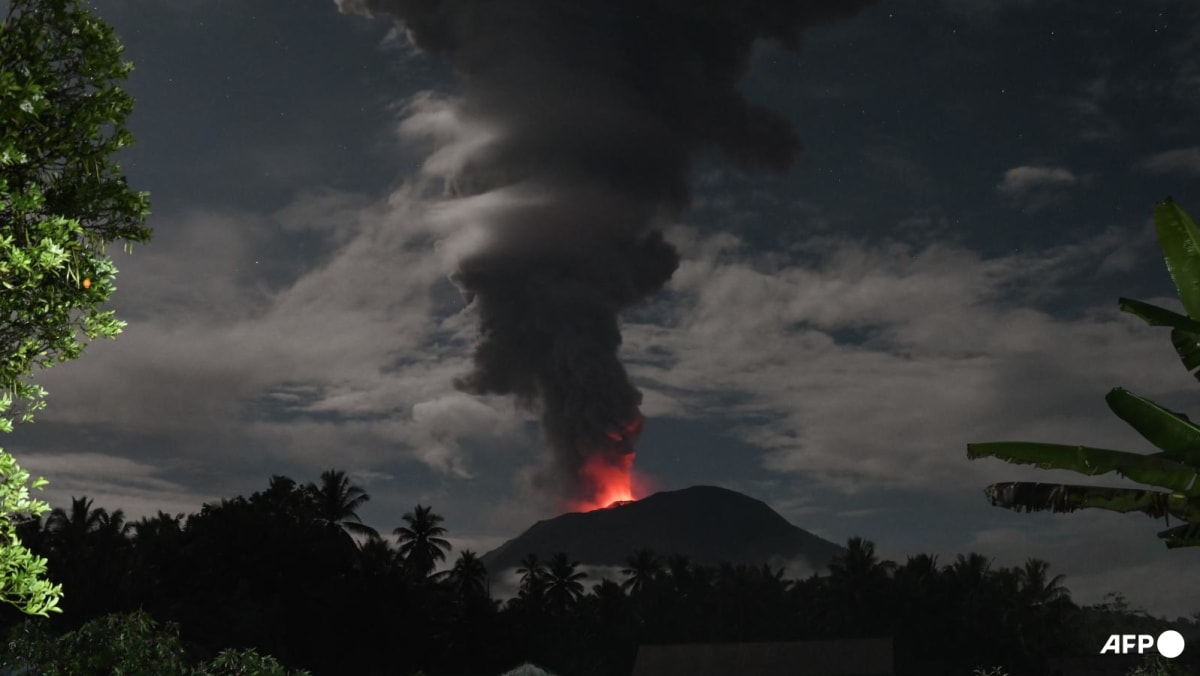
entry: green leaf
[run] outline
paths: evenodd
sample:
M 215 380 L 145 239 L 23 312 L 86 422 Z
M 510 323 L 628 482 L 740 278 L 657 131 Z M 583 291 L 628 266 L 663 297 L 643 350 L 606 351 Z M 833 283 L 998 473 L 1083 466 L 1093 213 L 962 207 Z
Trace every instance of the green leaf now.
M 1105 398 L 1110 409 L 1148 441 L 1163 451 L 1165 457 L 1187 464 L 1195 468 L 1200 468 L 1200 428 L 1181 414 L 1170 411 L 1151 401 L 1121 388 L 1113 388 Z
M 1200 546 L 1200 523 L 1189 523 L 1162 531 L 1158 533 L 1158 537 L 1164 539 L 1166 546 L 1170 549 L 1186 547 Z
M 1173 346 L 1180 357 L 1185 367 L 1196 379 L 1200 380 L 1200 370 L 1197 370 L 1200 365 L 1200 332 L 1180 329 L 1172 329 L 1171 338 Z
M 1169 326 L 1185 330 L 1200 332 L 1200 322 L 1180 314 L 1152 304 L 1122 297 L 1118 299 L 1119 308 L 1123 311 L 1136 315 L 1152 326 Z
M 1047 511 L 1066 513 L 1088 508 L 1103 509 L 1122 513 L 1141 512 L 1155 518 L 1164 518 L 1167 514 L 1184 521 L 1200 521 L 1200 499 L 1175 494 L 1149 490 L 1027 482 L 1006 482 L 989 485 L 984 493 L 993 505 L 1017 511 Z
M 968 445 L 968 458 L 973 459 L 992 456 L 1016 464 L 1031 464 L 1043 469 L 1063 469 L 1091 476 L 1115 472 L 1136 482 L 1165 488 L 1188 495 L 1200 494 L 1196 469 L 1165 457 L 1143 455 L 1121 451 L 1074 445 L 1049 444 L 1030 442 L 991 442 Z
M 1189 317 L 1200 320 L 1200 232 L 1192 220 L 1170 197 L 1154 206 L 1154 222 L 1160 245 L 1165 255 L 1166 265 Z

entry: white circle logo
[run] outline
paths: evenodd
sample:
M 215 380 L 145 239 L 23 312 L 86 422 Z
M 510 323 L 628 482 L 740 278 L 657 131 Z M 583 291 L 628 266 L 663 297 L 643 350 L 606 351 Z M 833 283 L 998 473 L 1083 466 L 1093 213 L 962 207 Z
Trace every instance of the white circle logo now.
M 1166 630 L 1157 638 L 1157 651 L 1164 657 L 1171 659 L 1178 657 L 1184 651 L 1185 642 L 1181 634 L 1173 630 Z

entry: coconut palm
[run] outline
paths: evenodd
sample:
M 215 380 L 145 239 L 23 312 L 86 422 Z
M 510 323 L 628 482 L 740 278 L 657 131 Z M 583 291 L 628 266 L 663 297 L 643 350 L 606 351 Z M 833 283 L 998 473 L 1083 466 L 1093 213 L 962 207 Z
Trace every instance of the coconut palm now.
M 848 540 L 846 552 L 837 556 L 828 564 L 831 582 L 835 583 L 844 582 L 851 586 L 872 585 L 881 585 L 889 576 L 895 565 L 890 562 L 883 562 L 876 556 L 874 543 L 859 537 L 853 537 Z
M 689 597 L 692 593 L 693 567 L 690 559 L 687 555 L 679 554 L 674 554 L 667 557 L 665 563 L 674 593 L 681 598 Z
M 482 560 L 473 552 L 469 550 L 463 550 L 460 554 L 453 567 L 448 573 L 447 577 L 451 585 L 457 592 L 461 599 L 470 599 L 485 598 L 489 596 L 488 583 L 488 572 Z
M 359 567 L 364 574 L 370 576 L 377 576 L 386 575 L 396 569 L 398 561 L 398 554 L 390 542 L 380 537 L 369 537 L 359 549 Z
M 558 612 L 563 613 L 574 605 L 583 593 L 584 589 L 581 580 L 587 577 L 586 573 L 578 570 L 579 562 L 570 560 L 565 553 L 559 552 L 549 560 L 546 581 L 546 594 L 552 608 Z
M 305 489 L 314 505 L 318 519 L 326 523 L 339 526 L 350 534 L 371 537 L 378 537 L 378 532 L 373 528 L 362 523 L 356 510 L 371 498 L 362 488 L 350 482 L 344 471 L 331 469 L 322 473 L 320 477 L 320 485 L 308 484 Z
M 119 509 L 109 512 L 101 508 L 97 510 L 99 513 L 98 526 L 94 531 L 103 538 L 125 538 L 133 529 L 135 524 L 131 522 L 126 521 L 123 510 Z
M 879 608 L 890 602 L 891 587 L 889 577 L 894 564 L 880 560 L 876 554 L 874 543 L 859 537 L 853 537 L 848 540 L 845 552 L 835 557 L 828 565 L 830 572 L 828 586 L 833 602 L 843 609 L 838 618 L 843 624 L 841 631 L 864 635 L 881 628 L 881 619 Z
M 531 596 L 539 595 L 544 591 L 545 585 L 546 569 L 536 553 L 528 553 L 519 563 L 519 567 L 516 571 L 520 576 L 520 583 L 519 592 L 524 595 Z
M 141 542 L 146 539 L 178 538 L 182 533 L 182 524 L 185 514 L 170 515 L 160 509 L 154 517 L 144 517 L 131 525 L 137 542 Z
M 1047 580 L 1049 564 L 1044 560 L 1029 558 L 1020 571 L 1021 587 L 1021 595 L 1030 604 L 1036 606 L 1052 605 L 1070 601 L 1070 591 L 1062 583 L 1066 576 L 1060 574 Z
M 408 525 L 394 530 L 400 541 L 399 553 L 411 570 L 424 577 L 432 572 L 438 561 L 445 560 L 445 553 L 453 548 L 450 543 L 441 537 L 448 531 L 439 525 L 443 521 L 443 517 L 432 512 L 432 508 L 418 504 L 413 511 L 403 515 L 402 519 Z
M 102 508 L 92 509 L 93 500 L 84 497 L 78 498 L 72 497 L 72 504 L 69 512 L 61 508 L 53 509 L 46 522 L 46 529 L 54 548 L 60 551 L 81 551 L 89 534 L 95 532 L 107 519 L 107 512 Z
M 632 595 L 638 595 L 644 593 L 649 586 L 661 576 L 664 570 L 662 561 L 651 549 L 643 548 L 636 551 L 626 558 L 626 567 L 621 570 L 622 574 L 626 575 L 627 579 L 622 582 L 622 588 L 626 590 Z

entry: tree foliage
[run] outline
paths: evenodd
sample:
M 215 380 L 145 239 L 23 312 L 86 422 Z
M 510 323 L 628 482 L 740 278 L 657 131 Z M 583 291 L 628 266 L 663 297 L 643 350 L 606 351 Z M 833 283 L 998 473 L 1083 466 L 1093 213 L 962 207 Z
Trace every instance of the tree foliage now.
M 153 676 L 308 676 L 306 671 L 289 671 L 272 657 L 261 655 L 254 649 L 225 649 L 209 660 L 194 664 L 180 635 L 180 626 L 175 623 L 160 624 L 144 611 L 105 615 L 86 623 L 78 629 L 56 636 L 43 626 L 26 622 L 14 631 L 2 663 L 6 667 L 29 670 L 47 676 L 76 676 L 118 674 Z
M 0 184 L 0 321 L 0 391 L 33 403 L 27 414 L 37 409 L 45 391 L 26 381 L 34 369 L 79 357 L 85 345 L 77 335 L 115 337 L 124 325 L 112 312 L 98 309 L 111 298 L 116 270 L 105 249 L 111 241 L 148 242 L 151 232 L 143 223 L 149 213 L 148 194 L 131 191 L 118 165 L 108 157 L 134 140 L 124 124 L 133 107 L 133 98 L 118 86 L 133 68 L 121 58 L 122 47 L 107 24 L 92 16 L 77 0 L 11 0 L 8 14 L 0 28 Z
M 639 645 L 656 644 L 793 641 L 892 636 L 896 675 L 958 676 L 978 667 L 1002 667 L 1007 674 L 1044 673 L 1048 658 L 1096 654 L 1110 633 L 1159 633 L 1168 626 L 1183 633 L 1189 643 L 1200 642 L 1200 621 L 1154 619 L 1121 601 L 1081 609 L 1046 562 L 1033 559 L 1018 567 L 1002 567 L 978 553 L 967 553 L 942 566 L 933 555 L 917 554 L 901 565 L 882 560 L 869 540 L 852 537 L 824 575 L 790 580 L 781 568 L 764 565 L 700 563 L 674 553 L 629 552 L 631 565 L 608 572 L 614 579 L 588 577 L 569 551 L 523 558 L 518 575 L 526 578 L 519 595 L 498 603 L 481 557 L 463 549 L 446 572 L 430 576 L 422 571 L 429 556 L 412 547 L 404 555 L 382 538 L 368 539 L 357 549 L 326 516 L 308 485 L 276 475 L 262 491 L 212 504 L 185 518 L 163 514 L 134 523 L 130 533 L 117 514 L 80 497 L 54 521 L 25 523 L 20 533 L 30 547 L 48 558 L 50 576 L 86 593 L 67 596 L 61 614 L 19 625 L 0 664 L 29 663 L 34 648 L 41 650 L 36 673 L 108 674 L 118 661 L 124 673 L 277 673 L 304 668 L 315 674 L 498 674 L 530 661 L 562 676 L 631 674 Z M 441 517 L 428 505 L 410 515 L 446 534 Z M 182 672 L 167 664 L 182 641 Z M 11 624 L 18 611 L 6 610 L 0 624 Z M 98 671 L 79 666 L 91 655 Z M 149 672 L 133 668 L 160 659 Z
M 34 370 L 79 357 L 84 347 L 79 331 L 88 339 L 116 336 L 125 324 L 100 307 L 111 297 L 116 270 L 105 248 L 118 239 L 128 244 L 149 241 L 151 231 L 142 224 L 148 213 L 148 195 L 132 191 L 110 155 L 134 140 L 124 125 L 134 100 L 118 86 L 133 67 L 120 58 L 122 47 L 109 26 L 91 15 L 78 0 L 10 0 L 0 28 L 0 431 L 11 431 L 14 413 L 25 423 L 44 405 L 45 390 L 29 381 Z M 0 599 L 34 615 L 54 611 L 62 589 L 41 579 L 46 563 L 25 549 L 15 535 L 16 522 L 46 513 L 46 503 L 29 499 L 28 490 L 46 485 L 41 477 L 28 486 L 29 476 L 0 448 Z
M 1015 510 L 1069 512 L 1084 508 L 1098 508 L 1120 512 L 1142 512 L 1154 518 L 1175 518 L 1185 523 L 1157 533 L 1169 548 L 1200 545 L 1200 428 L 1185 415 L 1172 411 L 1123 388 L 1113 388 L 1106 397 L 1110 410 L 1161 451 L 1150 455 L 1084 446 L 1029 442 L 996 442 L 968 444 L 968 458 L 996 457 L 1012 463 L 1033 465 L 1043 469 L 1063 469 L 1090 476 L 1111 473 L 1163 490 L 1132 489 L 1030 482 L 1007 482 L 989 485 L 984 492 L 992 504 Z M 1154 207 L 1155 229 L 1166 260 L 1166 264 L 1187 314 L 1183 315 L 1151 304 L 1122 297 L 1118 306 L 1154 326 L 1171 326 L 1171 341 L 1185 368 L 1200 380 L 1200 280 L 1200 231 L 1190 216 L 1169 197 Z

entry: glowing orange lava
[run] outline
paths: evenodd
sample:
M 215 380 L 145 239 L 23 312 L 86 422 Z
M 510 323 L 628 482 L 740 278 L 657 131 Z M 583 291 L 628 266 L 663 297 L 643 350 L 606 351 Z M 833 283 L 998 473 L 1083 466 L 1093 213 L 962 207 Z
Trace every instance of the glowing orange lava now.
M 584 485 L 590 489 L 591 497 L 576 502 L 573 506 L 576 511 L 591 511 L 608 507 L 617 502 L 627 502 L 635 500 L 631 484 L 634 453 L 615 454 L 607 453 L 597 453 L 587 458 L 580 472 Z
M 609 442 L 606 447 L 589 454 L 579 471 L 579 478 L 583 496 L 571 505 L 575 511 L 591 511 L 613 506 L 617 503 L 627 503 L 635 500 L 633 490 L 634 480 L 632 468 L 634 459 L 633 444 L 643 429 L 644 418 L 636 412 L 630 421 L 607 433 Z

